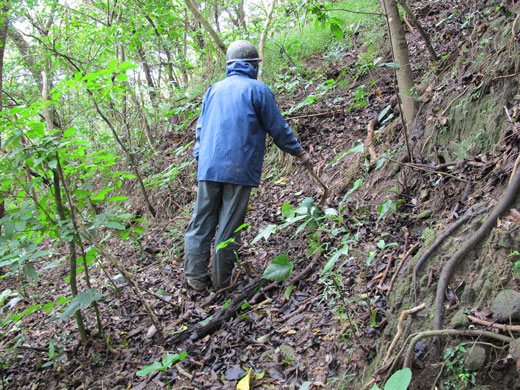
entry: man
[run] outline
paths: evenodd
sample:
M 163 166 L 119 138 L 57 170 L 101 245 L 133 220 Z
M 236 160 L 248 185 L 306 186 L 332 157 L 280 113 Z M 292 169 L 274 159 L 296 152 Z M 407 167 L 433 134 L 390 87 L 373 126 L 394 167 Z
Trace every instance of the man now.
M 240 241 L 240 231 L 236 231 L 244 221 L 251 189 L 259 186 L 265 150 L 266 134 L 270 134 L 275 144 L 282 150 L 300 158 L 303 164 L 310 165 L 310 156 L 303 149 L 289 126 L 282 117 L 273 95 L 267 86 L 256 79 L 260 60 L 256 48 L 248 41 L 240 40 L 232 43 L 227 50 L 226 78 L 210 87 L 204 96 L 202 109 L 196 128 L 196 140 L 194 155 L 198 162 L 198 192 L 192 218 L 185 233 L 185 253 L 184 272 L 188 286 L 197 291 L 203 291 L 209 284 L 208 267 L 212 240 L 215 235 L 215 245 L 228 241 L 224 248 L 215 249 L 212 267 L 211 282 L 216 289 L 229 285 Z

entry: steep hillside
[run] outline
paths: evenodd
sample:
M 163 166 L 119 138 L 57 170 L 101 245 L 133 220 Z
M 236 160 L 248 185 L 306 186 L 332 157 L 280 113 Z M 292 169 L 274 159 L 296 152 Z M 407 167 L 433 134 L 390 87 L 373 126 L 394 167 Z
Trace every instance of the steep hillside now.
M 509 186 L 518 162 L 520 134 L 518 23 L 519 5 L 512 1 L 414 1 L 411 8 L 431 38 L 440 61 L 430 60 L 421 36 L 408 17 L 406 23 L 419 109 L 412 128 L 405 128 L 400 118 L 393 64 L 383 19 L 374 15 L 373 27 L 351 26 L 343 40 L 330 39 L 321 56 L 313 55 L 301 66 L 288 66 L 277 73 L 266 68 L 266 80 L 272 87 L 289 123 L 313 158 L 316 172 L 332 190 L 325 200 L 322 187 L 296 162 L 269 143 L 261 186 L 253 192 L 237 268 L 230 288 L 208 294 L 192 294 L 183 281 L 183 234 L 196 192 L 195 166 L 187 136 L 192 140 L 198 102 L 191 101 L 170 118 L 170 128 L 152 161 L 145 162 L 147 178 L 169 177 L 151 192 L 152 203 L 158 206 L 158 217 L 148 219 L 145 235 L 129 244 L 112 237 L 107 240 L 111 252 L 124 262 L 140 289 L 132 288 L 114 267 L 94 270 L 96 287 L 106 295 L 99 305 L 111 315 L 103 319 L 106 335 L 84 346 L 72 337 L 73 322 L 56 337 L 55 324 L 42 312 L 32 314 L 23 341 L 16 347 L 3 340 L 10 359 L 1 372 L 9 388 L 124 389 L 166 389 L 165 372 L 158 370 L 145 377 L 135 375 L 138 370 L 171 354 L 188 354 L 165 371 L 174 389 L 233 389 L 251 368 L 252 389 L 370 389 L 376 384 L 380 386 L 403 365 L 412 334 L 433 329 L 437 319 L 444 329 L 486 331 L 503 337 L 449 332 L 439 340 L 447 352 L 439 356 L 429 337 L 420 338 L 411 351 L 412 389 L 518 389 L 517 351 L 509 351 L 510 338 L 518 336 L 518 328 L 501 330 L 494 323 L 518 324 L 519 313 L 495 318 L 499 310 L 494 298 L 507 288 L 520 293 L 519 215 L 510 204 L 490 230 L 461 257 L 453 273 L 443 274 L 443 266 L 483 227 Z M 268 282 L 260 277 L 272 259 L 285 254 L 295 269 L 285 282 Z M 65 267 L 40 270 L 49 282 L 27 287 L 30 294 L 52 295 L 64 287 L 56 281 L 66 273 Z M 143 200 L 133 188 L 125 188 L 135 209 L 143 209 Z M 158 321 L 154 326 L 136 291 L 141 291 Z M 187 119 L 190 133 L 173 130 Z M 447 291 L 436 291 L 441 279 L 447 283 Z M 513 292 L 508 307 L 520 305 Z M 49 356 L 48 342 L 57 344 L 56 350 Z M 437 316 L 440 298 L 443 317 Z M 280 57 L 289 56 L 280 46 Z M 21 303 L 30 308 L 29 298 Z

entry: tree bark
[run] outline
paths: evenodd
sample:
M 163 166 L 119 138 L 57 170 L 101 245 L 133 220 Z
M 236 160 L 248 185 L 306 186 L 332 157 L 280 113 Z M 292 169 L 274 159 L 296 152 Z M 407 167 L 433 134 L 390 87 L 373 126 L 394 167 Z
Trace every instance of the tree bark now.
M 410 128 L 414 120 L 417 109 L 416 101 L 412 95 L 412 90 L 414 86 L 413 74 L 409 60 L 409 51 L 403 28 L 401 19 L 398 10 L 396 0 L 382 0 L 384 6 L 384 10 L 387 17 L 394 61 L 399 67 L 396 71 L 399 93 L 403 106 L 403 111 L 406 123 L 406 125 Z
M 218 34 L 198 9 L 195 3 L 191 0 L 184 0 L 187 7 L 190 11 L 195 17 L 202 25 L 211 36 L 223 54 L 226 55 L 227 46 L 223 42 L 220 38 Z
M 272 0 L 269 6 L 263 28 L 261 33 L 259 45 L 259 56 L 261 60 L 259 72 L 259 80 L 262 81 L 262 72 L 264 67 L 263 62 L 264 64 L 264 56 L 265 44 L 267 36 L 272 19 L 273 12 L 276 4 L 276 0 Z
M 9 6 L 9 2 L 5 0 L 3 6 L 1 10 L 2 23 L 0 29 L 0 93 L 0 111 L 4 110 L 3 109 L 3 64 L 5 48 L 7 37 L 7 33 L 9 20 L 8 16 Z M 5 216 L 5 203 L 2 199 L 0 202 L 0 219 Z M 0 223 L 0 237 L 2 233 L 2 226 Z M 0 136 L 0 150 L 2 145 L 1 138 L 1 133 Z

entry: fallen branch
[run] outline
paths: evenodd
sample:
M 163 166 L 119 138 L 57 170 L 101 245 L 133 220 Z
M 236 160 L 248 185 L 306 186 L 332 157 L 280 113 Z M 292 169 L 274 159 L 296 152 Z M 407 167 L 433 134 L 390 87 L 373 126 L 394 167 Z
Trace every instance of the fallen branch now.
M 305 118 L 312 117 L 323 116 L 332 115 L 336 114 L 345 113 L 345 110 L 337 110 L 339 111 L 320 112 L 321 113 L 307 114 L 290 117 L 286 117 L 285 120 L 289 120 Z
M 491 321 L 489 321 L 483 320 L 471 315 L 467 315 L 468 319 L 473 322 L 482 325 L 500 330 L 508 332 L 520 332 L 520 325 L 514 325 L 498 324 Z
M 430 168 L 415 164 L 411 163 L 406 163 L 395 160 L 388 157 L 385 157 L 385 159 L 391 162 L 407 167 L 414 169 L 428 172 L 433 174 L 437 174 L 450 177 L 463 182 L 467 183 L 469 181 L 467 180 L 459 177 L 443 171 L 438 171 Z
M 166 345 L 170 346 L 177 344 L 182 341 L 188 341 L 193 342 L 202 338 L 221 328 L 223 324 L 236 315 L 236 314 L 241 308 L 244 302 L 250 298 L 257 290 L 265 285 L 266 281 L 265 279 L 254 279 L 242 292 L 233 299 L 231 303 L 214 315 L 212 319 L 207 324 L 198 324 L 174 335 L 166 340 Z
M 452 275 L 455 268 L 461 260 L 468 252 L 476 247 L 489 233 L 496 224 L 499 216 L 505 212 L 513 204 L 517 197 L 520 187 L 520 170 L 518 170 L 507 188 L 503 197 L 494 208 L 489 216 L 480 227 L 462 246 L 443 267 L 437 286 L 436 296 L 435 301 L 434 330 L 438 330 L 442 329 L 445 293 Z
M 444 241 L 448 237 L 463 224 L 470 219 L 483 213 L 488 209 L 484 208 L 476 212 L 471 211 L 450 226 L 435 242 L 418 260 L 414 267 L 413 274 L 413 285 L 414 297 L 417 301 L 417 274 L 420 269 L 422 265 Z
M 286 315 L 280 319 L 280 322 L 284 322 L 288 320 L 298 314 L 302 312 L 306 309 L 308 305 L 320 299 L 321 299 L 321 295 L 316 297 L 311 297 L 305 300 L 304 302 L 300 303 L 300 307 L 297 309 Z
M 437 330 L 420 332 L 413 337 L 408 348 L 403 366 L 403 368 L 411 368 L 414 352 L 415 345 L 422 339 L 428 337 L 453 336 L 465 336 L 484 337 L 494 339 L 505 343 L 509 343 L 513 341 L 513 339 L 509 337 L 491 332 L 486 331 L 466 330 L 445 329 L 443 330 Z
M 383 365 L 386 365 L 385 364 L 389 358 L 397 342 L 401 336 L 403 332 L 403 323 L 406 316 L 407 315 L 415 313 L 425 308 L 425 303 L 422 303 L 422 304 L 418 306 L 411 309 L 405 310 L 400 314 L 397 328 L 398 328 L 397 334 L 395 336 L 391 344 L 383 361 Z

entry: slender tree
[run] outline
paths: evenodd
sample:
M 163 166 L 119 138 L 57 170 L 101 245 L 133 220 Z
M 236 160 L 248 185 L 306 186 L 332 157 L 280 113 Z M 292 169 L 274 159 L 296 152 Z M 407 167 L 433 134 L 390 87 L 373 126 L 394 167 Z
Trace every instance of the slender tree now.
M 207 20 L 202 14 L 193 0 L 184 0 L 187 7 L 197 20 L 204 28 L 210 35 L 220 50 L 225 56 L 227 47 L 223 42 L 218 34 Z
M 0 28 L 0 93 L 0 111 L 4 110 L 3 109 L 3 68 L 5 47 L 7 38 L 7 33 L 9 22 L 8 14 L 9 10 L 9 1 L 3 1 L 0 18 L 1 23 Z M 2 198 L 2 194 L 0 192 L 0 218 L 3 218 L 5 215 L 5 203 Z M 0 129 L 0 151 L 2 146 L 1 131 Z M 0 237 L 2 233 L 2 224 L 0 224 Z
M 396 72 L 399 92 L 399 96 L 402 102 L 404 116 L 407 126 L 410 127 L 415 117 L 416 111 L 416 102 L 412 94 L 414 85 L 413 75 L 409 59 L 409 53 L 408 46 L 398 9 L 396 0 L 382 0 L 385 13 L 387 17 L 394 61 L 398 67 Z

